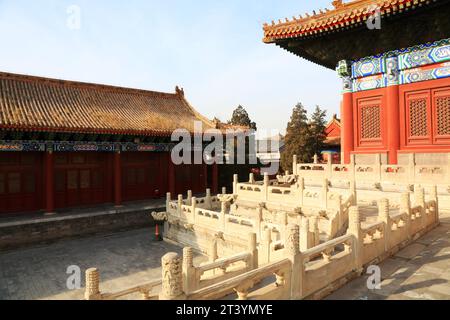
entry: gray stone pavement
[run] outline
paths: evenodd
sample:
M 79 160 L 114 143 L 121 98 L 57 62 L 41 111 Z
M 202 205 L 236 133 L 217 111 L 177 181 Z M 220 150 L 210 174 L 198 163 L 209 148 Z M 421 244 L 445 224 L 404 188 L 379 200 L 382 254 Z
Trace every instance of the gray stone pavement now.
M 369 276 L 364 276 L 354 280 L 328 297 L 328 300 L 441 300 L 450 300 L 450 213 L 443 213 L 441 216 L 441 225 L 399 252 L 394 256 L 386 260 L 380 264 L 382 281 L 380 290 L 369 290 L 367 287 L 367 281 Z
M 149 228 L 108 235 L 92 237 L 63 241 L 49 245 L 0 253 L 0 299 L 4 300 L 17 299 L 25 299 L 29 300 L 40 299 L 83 299 L 83 289 L 72 291 L 67 289 L 66 282 L 69 275 L 66 273 L 68 266 L 75 265 L 79 266 L 82 272 L 81 279 L 84 288 L 84 271 L 91 267 L 99 268 L 101 275 L 101 290 L 109 292 L 123 289 L 162 277 L 160 271 L 161 257 L 170 251 L 182 253 L 182 248 L 163 242 L 154 242 L 154 228 Z M 195 263 L 204 261 L 206 257 L 198 256 Z

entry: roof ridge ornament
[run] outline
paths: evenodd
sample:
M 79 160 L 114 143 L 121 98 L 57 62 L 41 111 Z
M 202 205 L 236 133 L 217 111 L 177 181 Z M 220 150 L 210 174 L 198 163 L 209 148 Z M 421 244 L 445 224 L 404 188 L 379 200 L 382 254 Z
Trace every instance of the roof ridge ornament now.
M 333 5 L 335 9 L 338 9 L 344 5 L 343 2 L 343 0 L 336 0 L 332 2 L 332 6 Z

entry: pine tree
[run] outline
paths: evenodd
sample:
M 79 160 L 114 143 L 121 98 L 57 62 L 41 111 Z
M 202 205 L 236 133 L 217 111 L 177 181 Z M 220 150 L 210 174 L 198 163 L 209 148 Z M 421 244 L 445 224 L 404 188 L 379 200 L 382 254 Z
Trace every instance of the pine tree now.
M 308 144 L 310 144 L 311 151 L 313 155 L 315 154 L 320 155 L 324 148 L 324 142 L 326 138 L 325 129 L 326 131 L 326 111 L 321 109 L 318 105 L 315 110 L 311 117 L 311 128 L 310 132 L 311 136 Z
M 309 162 L 311 159 L 310 150 L 307 150 L 308 140 L 311 136 L 310 131 L 310 127 L 308 123 L 307 112 L 301 103 L 299 103 L 294 107 L 292 115 L 287 127 L 285 139 L 285 147 L 281 157 L 281 165 L 284 170 L 292 171 L 292 166 L 293 156 L 297 155 L 300 162 Z
M 251 121 L 251 120 L 245 108 L 240 105 L 233 111 L 232 117 L 229 123 L 233 125 L 244 126 L 248 127 L 256 131 L 257 129 L 256 123 Z

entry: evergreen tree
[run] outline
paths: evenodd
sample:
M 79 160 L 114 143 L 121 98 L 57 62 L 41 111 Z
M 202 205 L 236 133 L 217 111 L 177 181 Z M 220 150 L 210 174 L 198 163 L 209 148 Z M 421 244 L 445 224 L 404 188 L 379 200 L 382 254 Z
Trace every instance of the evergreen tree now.
M 229 122 L 229 124 L 241 126 L 246 126 L 256 131 L 257 129 L 256 123 L 251 121 L 251 120 L 246 110 L 240 104 L 234 111 L 231 119 Z
M 300 102 L 294 107 L 292 115 L 287 127 L 285 139 L 285 146 L 281 156 L 281 165 L 284 170 L 292 171 L 292 166 L 293 156 L 297 154 L 299 162 L 309 162 L 311 159 L 310 150 L 307 150 L 308 141 L 311 136 L 310 131 L 310 127 L 308 123 L 307 112 L 302 104 Z
M 311 123 L 310 121 L 311 126 L 310 135 L 311 133 L 309 144 L 313 157 L 315 153 L 320 156 L 321 151 L 323 151 L 324 147 L 324 142 L 326 138 L 325 129 L 326 131 L 326 111 L 321 109 L 318 105 L 315 110 L 311 117 Z

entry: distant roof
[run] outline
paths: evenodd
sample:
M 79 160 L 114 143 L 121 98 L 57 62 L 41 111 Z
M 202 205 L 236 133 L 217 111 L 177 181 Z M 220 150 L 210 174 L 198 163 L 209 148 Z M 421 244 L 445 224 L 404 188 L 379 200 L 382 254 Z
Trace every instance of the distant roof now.
M 166 93 L 88 83 L 60 80 L 0 72 L 0 129 L 8 130 L 83 133 L 148 135 L 153 136 L 170 136 L 175 129 L 185 129 L 194 132 L 194 121 L 202 121 L 204 129 L 214 128 L 214 123 L 197 112 L 185 99 L 183 90 L 177 87 L 175 93 Z
M 264 24 L 264 43 L 275 43 L 281 47 L 299 56 L 328 68 L 335 68 L 338 61 L 346 59 L 351 60 L 384 53 L 392 50 L 405 48 L 447 38 L 450 32 L 449 13 L 449 0 L 360 0 L 346 1 L 338 0 L 332 2 L 334 8 L 315 11 L 311 14 L 302 15 L 269 24 Z M 369 30 L 365 22 L 373 16 L 378 8 L 382 19 L 382 28 L 378 30 Z

